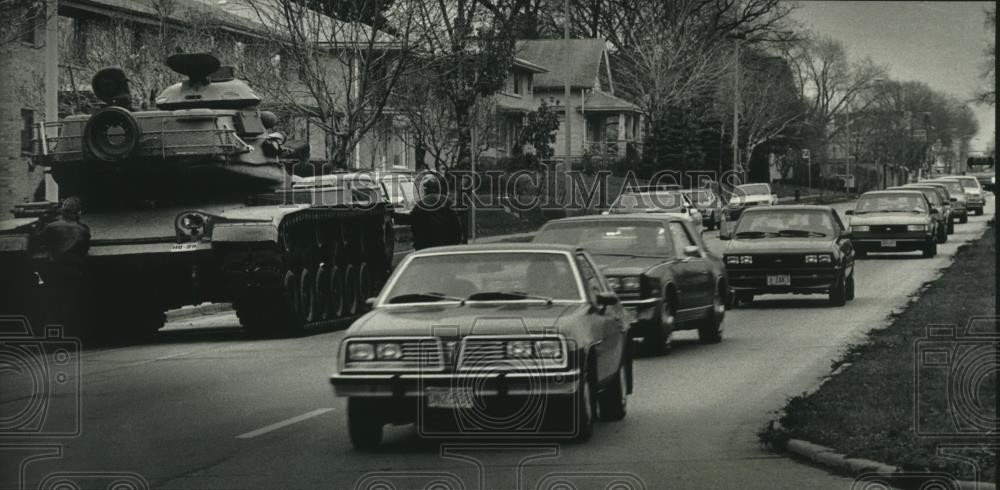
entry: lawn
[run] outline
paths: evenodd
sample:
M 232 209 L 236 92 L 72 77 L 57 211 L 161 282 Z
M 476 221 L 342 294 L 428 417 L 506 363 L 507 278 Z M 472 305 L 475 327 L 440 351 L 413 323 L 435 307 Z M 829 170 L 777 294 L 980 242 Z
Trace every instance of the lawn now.
M 996 256 L 994 230 L 992 225 L 984 237 L 960 249 L 952 265 L 884 329 L 870 332 L 866 342 L 850 348 L 843 359 L 834 364 L 843 369 L 813 394 L 790 399 L 778 426 L 765 428 L 760 434 L 762 441 L 780 448 L 790 438 L 802 439 L 832 448 L 851 457 L 867 458 L 913 471 L 931 470 L 945 472 L 958 479 L 975 480 L 976 474 L 972 465 L 938 455 L 936 450 L 943 445 L 964 442 L 948 433 L 974 436 L 972 447 L 951 451 L 959 456 L 971 458 L 982 471 L 981 480 L 996 481 L 997 450 L 983 445 L 984 420 L 996 420 L 997 353 L 985 338 L 972 339 L 963 335 L 971 319 L 996 316 Z M 933 340 L 927 338 L 929 325 L 951 326 L 959 333 L 956 339 Z M 974 322 L 973 334 L 997 336 L 996 320 Z

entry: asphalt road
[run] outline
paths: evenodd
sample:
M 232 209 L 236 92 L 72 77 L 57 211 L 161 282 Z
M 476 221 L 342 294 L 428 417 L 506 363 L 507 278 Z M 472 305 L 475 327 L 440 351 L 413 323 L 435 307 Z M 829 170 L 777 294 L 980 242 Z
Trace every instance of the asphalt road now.
M 412 426 L 388 428 L 384 450 L 373 455 L 353 451 L 346 435 L 346 402 L 333 397 L 327 378 L 334 369 L 340 330 L 293 339 L 247 340 L 237 328 L 236 317 L 226 312 L 171 324 L 154 342 L 132 346 L 84 348 L 79 366 L 57 364 L 56 355 L 45 356 L 46 378 L 69 372 L 69 381 L 52 389 L 35 434 L 22 438 L 0 437 L 0 478 L 4 488 L 17 487 L 19 477 L 32 489 L 62 479 L 105 488 L 114 477 L 157 488 L 420 488 L 434 478 L 467 488 L 604 488 L 609 478 L 628 483 L 620 488 L 779 488 L 850 489 L 852 481 L 767 451 L 758 445 L 755 433 L 788 398 L 814 386 L 844 346 L 881 324 L 950 261 L 958 246 L 981 235 L 990 214 L 959 226 L 934 259 L 919 259 L 919 253 L 874 257 L 858 262 L 856 299 L 840 309 L 828 306 L 824 297 L 768 296 L 748 307 L 728 312 L 723 343 L 700 346 L 693 331 L 680 333 L 670 356 L 636 360 L 636 388 L 624 422 L 598 424 L 591 442 L 583 444 L 523 441 L 497 443 L 456 441 L 445 444 L 418 438 Z M 0 405 L 5 416 L 26 405 L 31 387 L 23 373 L 3 372 Z M 722 242 L 710 237 L 708 246 L 721 253 Z M 572 487 L 556 487 L 557 476 L 573 483 Z M 76 435 L 40 437 L 56 430 Z M 398 486 L 366 486 L 384 480 Z

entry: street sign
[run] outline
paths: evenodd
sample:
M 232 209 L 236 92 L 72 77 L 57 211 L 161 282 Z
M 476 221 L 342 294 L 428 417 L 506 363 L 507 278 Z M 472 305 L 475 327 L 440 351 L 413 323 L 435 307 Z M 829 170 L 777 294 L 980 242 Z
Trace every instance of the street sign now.
M 810 159 L 810 150 L 808 149 L 803 149 L 802 152 L 802 158 L 805 159 Z

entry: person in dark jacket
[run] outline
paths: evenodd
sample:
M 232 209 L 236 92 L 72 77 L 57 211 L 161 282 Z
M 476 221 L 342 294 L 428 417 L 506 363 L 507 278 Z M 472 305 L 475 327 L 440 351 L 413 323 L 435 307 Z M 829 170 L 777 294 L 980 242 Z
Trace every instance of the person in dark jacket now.
M 87 271 L 86 263 L 91 237 L 89 227 L 80 221 L 82 210 L 82 204 L 79 198 L 69 197 L 61 203 L 58 219 L 47 224 L 41 231 L 40 238 L 46 258 L 40 277 L 44 292 L 46 308 L 45 321 L 50 324 L 61 324 L 71 329 L 86 323 L 83 317 L 85 302 Z
M 402 214 L 396 214 L 396 221 L 401 224 L 407 224 L 411 226 L 414 250 L 419 250 L 431 247 L 466 243 L 464 228 L 458 215 L 451 205 L 449 196 L 442 192 L 440 182 L 435 178 L 429 178 L 424 181 L 422 196 L 408 215 Z

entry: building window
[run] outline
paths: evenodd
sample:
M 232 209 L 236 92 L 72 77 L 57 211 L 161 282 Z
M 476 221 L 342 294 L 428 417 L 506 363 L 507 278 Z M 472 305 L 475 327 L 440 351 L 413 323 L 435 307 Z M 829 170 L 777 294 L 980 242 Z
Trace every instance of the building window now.
M 42 10 L 40 6 L 36 5 L 29 8 L 25 14 L 24 21 L 24 26 L 20 36 L 20 42 L 33 46 L 39 46 L 41 35 L 40 31 L 41 23 L 43 19 Z
M 21 136 L 21 150 L 22 154 L 30 154 L 32 151 L 33 128 L 35 123 L 34 116 L 34 111 L 30 109 L 22 109 L 21 112 L 22 127 Z
M 527 87 L 526 94 L 530 96 L 533 92 L 533 76 L 528 76 L 526 80 L 526 89 Z
M 521 80 L 519 76 L 515 74 L 514 73 L 513 78 L 514 83 L 513 90 L 514 94 L 519 95 L 521 94 Z

